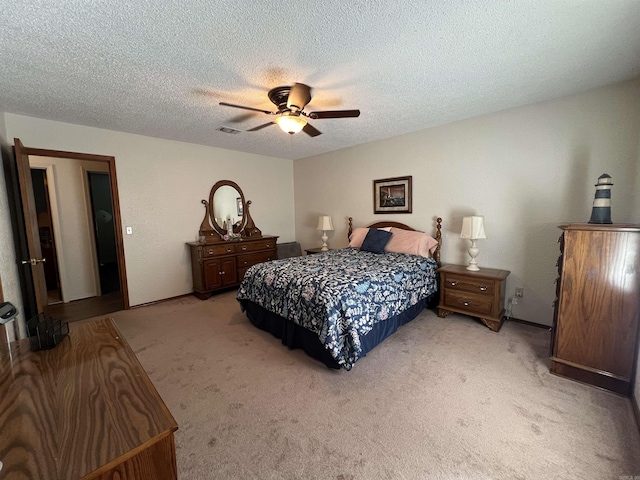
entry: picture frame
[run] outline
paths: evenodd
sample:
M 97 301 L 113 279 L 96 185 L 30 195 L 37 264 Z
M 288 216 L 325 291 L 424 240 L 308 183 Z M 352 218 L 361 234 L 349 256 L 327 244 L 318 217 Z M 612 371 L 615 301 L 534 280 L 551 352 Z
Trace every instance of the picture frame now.
M 240 218 L 241 217 L 243 216 L 243 204 L 242 199 L 241 197 L 237 197 L 236 201 L 237 207 L 237 214 Z
M 401 213 L 412 213 L 412 176 L 397 177 L 375 180 L 373 182 L 374 214 Z

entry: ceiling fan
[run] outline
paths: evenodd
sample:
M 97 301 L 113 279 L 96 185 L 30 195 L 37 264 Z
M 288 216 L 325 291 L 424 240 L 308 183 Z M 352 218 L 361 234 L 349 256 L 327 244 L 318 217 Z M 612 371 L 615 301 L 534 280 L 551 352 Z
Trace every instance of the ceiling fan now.
M 359 110 L 344 110 L 322 111 L 305 112 L 304 107 L 311 101 L 311 87 L 301 83 L 296 83 L 292 86 L 281 86 L 271 89 L 268 93 L 269 100 L 277 106 L 276 112 L 255 108 L 222 102 L 218 104 L 225 106 L 255 111 L 276 116 L 275 120 L 255 127 L 246 131 L 256 131 L 271 125 L 276 124 L 287 133 L 293 134 L 302 131 L 312 137 L 318 136 L 322 133 L 307 122 L 307 118 L 316 119 L 357 117 L 361 114 Z

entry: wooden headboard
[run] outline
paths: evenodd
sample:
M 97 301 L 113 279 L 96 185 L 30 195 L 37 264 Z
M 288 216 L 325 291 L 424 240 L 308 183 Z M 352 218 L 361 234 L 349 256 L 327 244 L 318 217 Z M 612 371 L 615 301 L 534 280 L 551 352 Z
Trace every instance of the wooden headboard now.
M 442 217 L 437 217 L 434 237 L 438 243 L 437 247 L 433 254 L 433 257 L 439 266 L 441 265 L 440 258 L 440 254 L 442 243 L 441 225 L 442 221 Z M 420 231 L 402 223 L 391 221 L 380 221 L 372 224 L 365 228 L 377 228 L 392 227 L 412 231 Z M 353 231 L 352 221 L 352 217 L 349 217 L 348 240 L 351 236 Z

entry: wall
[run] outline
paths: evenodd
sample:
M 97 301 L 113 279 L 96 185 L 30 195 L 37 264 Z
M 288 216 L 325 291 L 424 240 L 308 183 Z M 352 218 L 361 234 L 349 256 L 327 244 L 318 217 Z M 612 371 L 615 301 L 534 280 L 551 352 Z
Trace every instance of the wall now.
M 636 164 L 636 172 L 635 179 L 636 177 L 635 198 L 635 215 L 637 220 L 640 215 L 640 128 L 638 131 L 638 142 L 635 166 Z M 637 361 L 634 394 L 636 407 L 640 406 L 640 332 L 638 332 L 638 341 L 639 345 L 637 347 L 638 354 Z M 640 429 L 640 417 L 637 416 L 638 426 Z
M 251 215 L 263 234 L 280 235 L 280 242 L 294 241 L 293 167 L 291 161 L 269 157 L 70 124 L 12 114 L 5 114 L 6 130 L 9 138 L 20 138 L 26 147 L 115 156 L 123 232 L 125 226 L 133 226 L 133 235 L 124 235 L 125 255 L 131 305 L 137 305 L 192 292 L 192 283 L 189 253 L 185 242 L 195 241 L 204 215 L 204 206 L 199 202 L 208 197 L 210 189 L 216 181 L 226 179 L 235 181 L 242 189 L 247 200 L 252 200 Z
M 506 293 L 512 297 L 516 285 L 525 287 L 525 295 L 513 309 L 513 317 L 551 325 L 558 252 L 559 223 L 586 222 L 590 217 L 597 177 L 605 172 L 613 176 L 613 222 L 640 222 L 640 210 L 633 207 L 640 124 L 640 80 L 595 90 L 582 94 L 474 118 L 296 161 L 294 165 L 297 240 L 306 248 L 321 246 L 320 233 L 315 230 L 319 213 L 331 215 L 336 229 L 330 237 L 330 246 L 341 247 L 346 245 L 347 216 L 352 216 L 357 227 L 387 218 L 431 232 L 437 215 L 443 218 L 443 237 L 442 262 L 467 264 L 469 242 L 459 238 L 463 215 L 484 214 L 488 239 L 478 241 L 480 266 L 511 270 Z M 413 175 L 413 214 L 373 215 L 372 180 L 405 175 Z
M 108 172 L 107 162 L 77 160 L 73 159 L 29 156 L 30 167 L 47 169 L 54 233 L 59 266 L 60 279 L 64 301 L 68 302 L 98 295 L 99 287 L 94 236 L 86 176 L 88 171 L 99 171 Z

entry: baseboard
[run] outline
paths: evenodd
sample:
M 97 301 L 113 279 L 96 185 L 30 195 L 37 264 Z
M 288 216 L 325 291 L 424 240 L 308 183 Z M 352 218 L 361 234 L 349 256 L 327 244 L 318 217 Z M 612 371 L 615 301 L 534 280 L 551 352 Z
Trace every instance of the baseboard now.
M 135 309 L 139 308 L 158 304 L 187 297 L 194 295 L 191 293 L 187 293 L 189 294 L 185 294 L 154 301 L 141 304 L 133 306 L 130 306 L 130 309 Z
M 632 408 L 634 412 L 637 425 L 639 432 L 640 430 L 640 408 L 638 402 L 638 400 L 635 395 L 632 395 L 631 400 Z
M 532 322 L 525 320 L 512 317 L 509 317 L 505 320 L 523 324 L 534 327 L 539 328 L 548 329 L 546 330 L 552 329 L 550 325 L 541 324 Z

